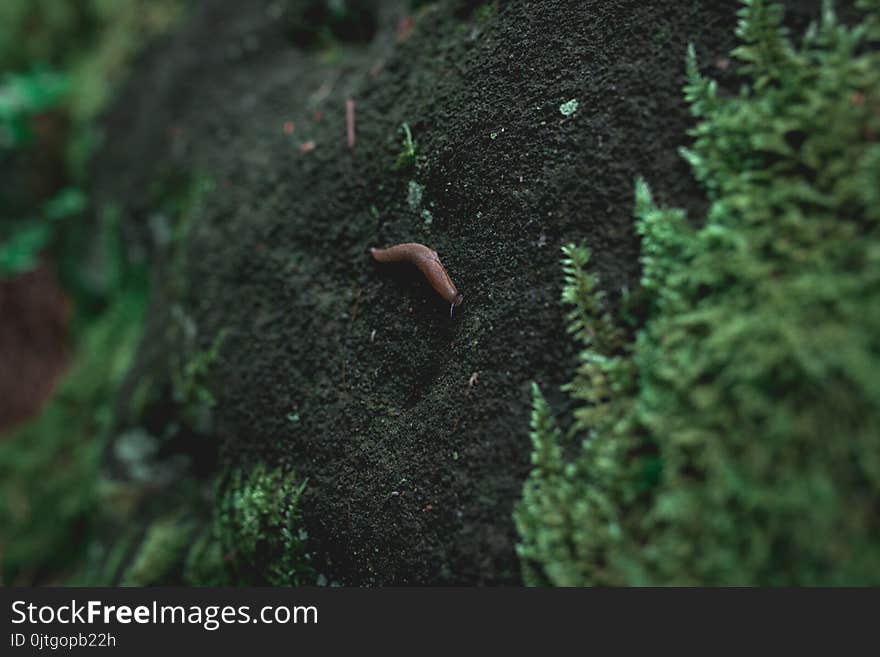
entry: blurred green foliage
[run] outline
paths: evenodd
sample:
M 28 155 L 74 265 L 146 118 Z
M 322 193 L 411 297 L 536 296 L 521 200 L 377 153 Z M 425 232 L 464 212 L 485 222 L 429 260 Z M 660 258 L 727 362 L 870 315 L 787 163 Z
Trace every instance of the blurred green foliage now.
M 69 77 L 57 73 L 38 71 L 25 74 L 6 74 L 0 87 L 0 148 L 9 149 L 18 147 L 28 142 L 32 137 L 30 121 L 34 115 L 54 107 L 61 99 L 68 88 Z
M 829 3 L 798 47 L 788 39 L 777 4 L 743 1 L 737 32 L 742 44 L 733 52 L 749 81 L 736 96 L 722 95 L 715 82 L 700 75 L 693 49 L 688 55 L 686 97 L 697 120 L 693 145 L 683 152 L 712 203 L 702 228 L 694 229 L 681 210 L 657 208 L 644 181 L 637 182 L 635 211 L 642 247 L 644 322 L 629 341 L 608 312 L 588 266 L 588 250 L 566 246 L 563 302 L 570 308 L 569 329 L 582 349 L 575 377 L 566 390 L 576 405 L 570 431 L 563 431 L 536 385 L 532 415 L 533 469 L 514 517 L 522 539 L 518 549 L 527 583 L 575 585 L 747 584 L 752 585 L 860 585 L 880 583 L 880 233 L 880 2 L 860 2 L 870 13 L 853 29 L 838 23 Z
M 25 584 L 35 582 L 60 582 L 84 554 L 87 541 L 83 540 L 93 518 L 100 456 L 112 419 L 112 395 L 126 372 L 139 339 L 145 294 L 133 285 L 115 295 L 110 307 L 83 331 L 73 364 L 50 402 L 38 417 L 4 435 L 0 443 L 0 584 Z
M 88 554 L 69 581 L 78 585 L 232 584 L 232 568 L 226 560 L 211 516 L 221 489 L 214 485 L 213 465 L 217 447 L 210 429 L 215 399 L 205 379 L 220 353 L 226 333 L 222 330 L 208 340 L 183 305 L 174 304 L 164 309 L 154 309 L 153 319 L 165 327 L 163 338 L 153 341 L 142 354 L 149 366 L 139 359 L 134 367 L 138 374 L 127 378 L 124 396 L 115 407 L 112 433 L 95 501 L 96 530 L 90 534 Z M 165 259 L 158 258 L 167 268 L 162 285 L 185 298 L 188 234 L 202 209 L 204 194 L 214 187 L 207 178 L 188 172 L 168 170 L 160 174 L 152 183 L 150 206 L 153 212 L 151 226 Z M 99 290 L 125 270 L 124 262 L 111 249 L 105 256 L 104 276 L 92 283 Z M 113 205 L 103 212 L 108 226 L 119 226 L 120 210 Z
M 15 227 L 6 241 L 0 245 L 0 278 L 31 270 L 37 266 L 40 252 L 49 244 L 54 234 L 56 225 L 61 220 L 79 215 L 86 207 L 86 198 L 82 191 L 76 188 L 65 188 L 54 197 L 44 203 L 37 219 L 23 220 L 15 223 Z
M 120 235 L 121 214 L 116 206 L 95 207 L 87 193 L 89 159 L 100 138 L 96 119 L 124 78 L 134 56 L 148 39 L 168 29 L 182 12 L 183 0 L 5 0 L 0 8 L 0 278 L 12 277 L 37 266 L 42 258 L 49 260 L 74 303 L 74 352 L 70 368 L 40 415 L 3 435 L 0 441 L 0 584 L 64 583 L 72 577 L 83 560 L 98 504 L 99 460 L 110 429 L 115 391 L 127 369 L 139 339 L 147 291 L 145 271 L 130 261 Z M 163 546 L 160 533 L 152 544 Z
M 285 13 L 291 36 L 294 42 L 301 46 L 325 49 L 334 49 L 345 43 L 369 42 L 376 32 L 378 3 L 374 0 L 282 0 L 277 6 L 277 11 Z
M 211 411 L 216 404 L 216 399 L 207 384 L 208 375 L 221 350 L 227 334 L 221 330 L 207 349 L 196 349 L 189 343 L 195 338 L 195 334 L 186 334 L 187 339 L 171 368 L 172 399 L 179 405 L 181 420 L 194 430 L 204 433 L 209 431 L 211 423 L 210 417 Z
M 193 531 L 193 523 L 185 519 L 181 512 L 157 520 L 149 527 L 131 564 L 127 569 L 121 582 L 122 586 L 157 586 L 172 580 L 174 573 L 180 566 L 190 547 Z
M 35 117 L 57 105 L 68 88 L 68 76 L 42 71 L 23 74 L 4 74 L 0 80 L 0 158 L 6 159 L 17 150 L 29 145 L 33 140 L 32 122 Z M 39 253 L 47 247 L 54 234 L 54 221 L 82 210 L 82 195 L 76 189 L 68 189 L 56 199 L 48 203 L 44 211 L 39 211 L 32 217 L 7 216 L 8 210 L 0 211 L 0 279 L 37 267 Z M 68 202 L 75 197 L 74 203 Z
M 89 119 L 104 106 L 111 93 L 121 83 L 132 58 L 150 36 L 164 32 L 180 17 L 185 3 L 181 0 L 80 0 L 73 2 L 54 0 L 5 0 L 0 5 L 0 70 L 7 72 L 27 72 L 43 66 L 70 77 L 70 103 L 75 119 Z
M 66 248 L 64 239 L 59 246 L 53 219 L 33 211 L 22 217 L 18 208 L 39 206 L 47 201 L 46 189 L 51 196 L 69 187 L 65 194 L 76 193 L 87 184 L 87 163 L 100 138 L 94 121 L 125 76 L 134 55 L 147 39 L 167 29 L 182 12 L 182 0 L 85 0 L 76 3 L 53 0 L 7 0 L 0 4 L 0 171 L 20 170 L 15 184 L 0 186 L 0 199 L 5 207 L 0 214 L 0 278 L 37 266 L 39 253 L 48 247 Z M 48 117 L 57 134 L 52 137 L 35 137 L 34 123 Z M 64 178 L 60 186 L 54 179 L 56 166 L 46 152 L 60 159 Z M 20 153 L 43 153 L 42 158 L 24 157 Z M 76 225 L 66 230 L 71 232 L 87 226 Z M 85 210 L 85 203 L 76 212 Z

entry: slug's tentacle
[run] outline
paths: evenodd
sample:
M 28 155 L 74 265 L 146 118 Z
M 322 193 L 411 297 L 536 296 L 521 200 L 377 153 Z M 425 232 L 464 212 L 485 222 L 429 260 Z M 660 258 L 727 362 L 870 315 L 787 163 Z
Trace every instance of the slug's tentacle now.
M 450 302 L 450 316 L 452 319 L 454 307 L 460 305 L 463 300 L 463 294 L 458 291 L 440 260 L 437 252 L 423 245 L 416 243 L 404 243 L 383 249 L 372 248 L 371 252 L 374 259 L 379 262 L 407 262 L 417 266 L 432 286 L 446 301 Z

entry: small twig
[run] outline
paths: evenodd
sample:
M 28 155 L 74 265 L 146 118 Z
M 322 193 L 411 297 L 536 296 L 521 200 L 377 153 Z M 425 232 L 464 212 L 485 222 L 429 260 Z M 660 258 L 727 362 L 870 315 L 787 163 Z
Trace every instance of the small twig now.
M 346 108 L 346 118 L 347 140 L 348 148 L 351 149 L 355 146 L 355 103 L 353 99 L 347 99 L 345 104 Z

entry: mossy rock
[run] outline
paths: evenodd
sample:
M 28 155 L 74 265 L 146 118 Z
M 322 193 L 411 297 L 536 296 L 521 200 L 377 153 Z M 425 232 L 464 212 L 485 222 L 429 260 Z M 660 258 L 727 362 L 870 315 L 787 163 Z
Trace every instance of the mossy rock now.
M 171 308 L 182 307 L 194 323 L 196 350 L 208 350 L 222 330 L 227 339 L 200 381 L 214 401 L 209 429 L 168 444 L 167 451 L 215 455 L 199 459 L 205 479 L 219 472 L 294 472 L 309 483 L 298 503 L 314 569 L 345 585 L 521 583 L 512 512 L 530 468 L 527 438 L 531 380 L 552 391 L 571 379 L 577 348 L 565 335 L 557 254 L 562 243 L 588 241 L 593 251 L 592 265 L 611 305 L 639 284 L 639 239 L 633 227 L 632 181 L 640 174 L 651 181 L 657 199 L 700 213 L 707 201 L 677 151 L 691 123 L 681 92 L 686 44 L 695 43 L 707 67 L 715 67 L 733 46 L 736 2 L 696 1 L 674 8 L 646 3 L 504 2 L 491 11 L 462 11 L 463 3 L 433 3 L 420 8 L 405 39 L 398 34 L 397 18 L 405 3 L 377 3 L 377 29 L 372 40 L 327 51 L 292 46 L 285 19 L 251 3 L 216 0 L 198 3 L 184 28 L 145 58 L 105 124 L 108 137 L 94 167 L 97 196 L 124 202 L 132 244 L 156 256 L 156 286 L 144 342 L 128 388 L 135 389 L 137 379 L 167 380 L 168 355 L 178 356 L 182 345 L 168 336 Z M 189 224 L 182 270 L 157 246 L 150 228 L 152 182 L 168 170 L 196 171 L 215 182 Z M 413 269 L 379 266 L 369 258 L 369 246 L 418 241 L 436 249 L 466 300 L 450 322 L 447 305 Z M 182 421 L 178 405 L 156 402 L 146 411 L 151 432 Z M 418 145 L 414 166 L 396 170 L 404 122 Z M 355 101 L 356 144 L 346 144 L 345 100 Z M 411 209 L 407 196 L 411 180 L 423 188 L 419 209 Z M 723 88 L 737 89 L 736 72 L 717 66 Z M 564 117 L 559 106 L 574 99 L 578 110 Z M 652 37 L 662 27 L 663 44 Z

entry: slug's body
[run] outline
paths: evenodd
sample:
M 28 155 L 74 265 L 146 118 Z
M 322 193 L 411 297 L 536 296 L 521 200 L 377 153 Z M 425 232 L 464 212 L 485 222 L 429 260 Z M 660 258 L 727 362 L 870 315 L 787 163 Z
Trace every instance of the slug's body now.
M 437 252 L 421 244 L 415 243 L 405 243 L 382 249 L 372 248 L 371 252 L 374 259 L 379 262 L 404 262 L 416 265 L 432 286 L 450 304 L 450 318 L 454 308 L 462 303 L 464 295 L 457 290 L 440 260 Z

